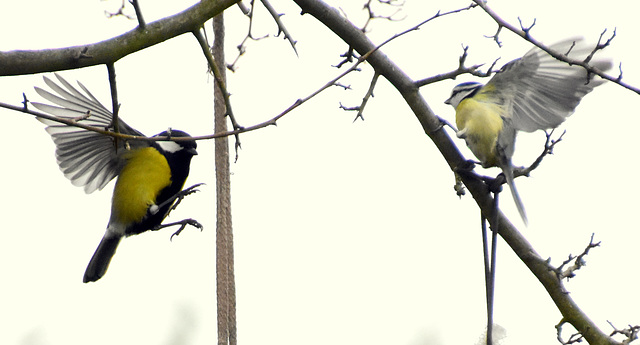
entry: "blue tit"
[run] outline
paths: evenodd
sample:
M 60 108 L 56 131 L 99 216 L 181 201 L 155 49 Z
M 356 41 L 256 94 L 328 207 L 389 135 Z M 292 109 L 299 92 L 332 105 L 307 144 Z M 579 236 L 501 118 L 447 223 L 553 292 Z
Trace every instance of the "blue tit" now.
M 574 112 L 582 98 L 597 86 L 605 82 L 600 77 L 592 78 L 583 67 L 565 63 L 554 58 L 535 46 L 521 58 L 512 61 L 503 66 L 485 85 L 475 82 L 467 82 L 455 86 L 450 97 L 445 103 L 452 105 L 456 111 L 457 136 L 463 139 L 484 168 L 493 167 L 501 168 L 521 217 L 526 224 L 527 218 L 523 204 L 514 184 L 513 166 L 511 160 L 514 153 L 516 135 L 518 131 L 530 132 L 555 128 Z M 550 46 L 551 50 L 578 60 L 585 60 L 594 48 L 587 46 L 580 37 L 563 41 Z M 610 69 L 612 64 L 609 60 L 591 60 L 590 64 L 603 72 Z
M 197 154 L 195 141 L 153 141 L 120 139 L 41 118 L 55 144 L 57 163 L 64 174 L 74 185 L 84 187 L 85 193 L 91 193 L 104 187 L 117 176 L 112 199 L 111 214 L 106 231 L 85 272 L 83 282 L 97 281 L 105 274 L 118 245 L 123 237 L 139 234 L 148 230 L 157 230 L 174 204 L 188 176 L 192 157 Z M 78 83 L 84 94 L 61 77 L 56 74 L 61 86 L 44 76 L 44 81 L 57 95 L 36 87 L 37 94 L 58 106 L 32 102 L 37 109 L 60 118 L 75 119 L 80 123 L 102 129 L 112 129 L 113 114 L 92 95 L 82 84 Z M 117 123 L 119 133 L 145 137 L 142 133 L 129 126 L 120 119 Z M 187 133 L 176 130 L 169 130 L 156 135 L 171 137 L 190 137 Z

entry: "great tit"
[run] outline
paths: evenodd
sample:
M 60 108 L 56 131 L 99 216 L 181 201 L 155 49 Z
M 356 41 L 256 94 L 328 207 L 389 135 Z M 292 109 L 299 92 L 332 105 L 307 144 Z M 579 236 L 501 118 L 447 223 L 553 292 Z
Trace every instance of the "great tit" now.
M 112 199 L 111 214 L 106 231 L 85 272 L 83 282 L 97 281 L 104 275 L 120 241 L 125 237 L 160 228 L 162 222 L 178 199 L 188 174 L 192 157 L 197 154 L 195 140 L 171 141 L 126 140 L 40 118 L 55 143 L 57 163 L 64 174 L 74 185 L 84 187 L 85 193 L 91 193 L 104 187 L 117 176 Z M 104 106 L 78 81 L 79 86 L 87 95 L 80 92 L 64 79 L 56 74 L 61 86 L 44 76 L 44 81 L 57 95 L 38 87 L 34 88 L 39 95 L 58 106 L 32 102 L 37 109 L 60 118 L 73 119 L 83 124 L 103 129 L 113 130 L 113 114 Z M 144 135 L 118 118 L 117 133 L 139 136 Z M 187 133 L 171 129 L 155 135 L 170 137 L 190 137 Z
M 456 111 L 457 136 L 465 139 L 467 145 L 484 168 L 501 167 L 520 215 L 526 225 L 527 219 L 523 204 L 515 187 L 512 159 L 517 131 L 530 132 L 555 128 L 574 112 L 582 97 L 604 82 L 602 78 L 594 78 L 581 66 L 571 65 L 556 59 L 535 46 L 523 56 L 504 65 L 485 86 L 476 82 L 465 82 L 454 87 L 451 96 L 445 103 L 453 106 Z M 564 40 L 549 47 L 553 51 L 578 60 L 585 60 L 594 49 L 584 43 L 581 38 Z M 604 72 L 611 68 L 611 62 L 607 60 L 591 60 L 589 64 Z

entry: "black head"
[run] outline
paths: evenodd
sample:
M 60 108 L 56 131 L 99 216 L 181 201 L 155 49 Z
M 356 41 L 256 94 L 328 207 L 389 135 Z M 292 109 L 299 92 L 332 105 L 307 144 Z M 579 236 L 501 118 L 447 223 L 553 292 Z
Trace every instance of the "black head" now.
M 197 149 L 197 144 L 195 140 L 178 140 L 174 141 L 160 141 L 156 142 L 165 155 L 172 155 L 176 154 L 194 156 L 192 155 L 197 155 L 196 147 Z M 168 131 L 165 131 L 154 136 L 154 137 L 158 137 L 165 136 L 171 138 L 191 137 L 188 133 L 178 130 L 169 129 Z

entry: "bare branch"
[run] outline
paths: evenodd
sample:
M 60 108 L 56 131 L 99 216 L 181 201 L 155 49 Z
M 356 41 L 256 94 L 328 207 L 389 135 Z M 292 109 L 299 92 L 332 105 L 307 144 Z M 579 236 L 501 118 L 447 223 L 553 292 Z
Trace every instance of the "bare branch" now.
M 456 79 L 460 75 L 465 74 L 469 74 L 474 75 L 480 77 L 485 77 L 489 76 L 494 72 L 493 69 L 499 59 L 494 60 L 486 72 L 482 72 L 478 70 L 484 64 L 479 64 L 469 67 L 465 66 L 466 59 L 468 56 L 468 46 L 463 46 L 463 53 L 459 59 L 459 67 L 455 70 L 419 80 L 415 82 L 416 86 L 419 87 L 437 82 L 448 79 Z
M 629 325 L 628 328 L 627 328 L 620 330 L 615 327 L 612 322 L 608 321 L 609 325 L 615 330 L 611 333 L 612 338 L 615 335 L 620 334 L 626 337 L 625 338 L 621 343 L 624 345 L 627 345 L 638 338 L 638 333 L 640 333 L 640 325 L 633 326 Z
M 295 45 L 297 42 L 293 38 L 289 32 L 280 19 L 283 14 L 278 13 L 268 0 L 260 0 L 271 15 L 276 23 L 278 27 L 278 34 L 275 36 L 279 36 L 281 32 L 286 40 L 288 40 L 297 57 L 298 53 Z
M 399 21 L 405 18 L 394 18 L 394 16 L 400 12 L 400 8 L 398 8 L 390 15 L 381 15 L 375 14 L 372 5 L 373 0 L 368 0 L 363 7 L 368 12 L 368 16 L 367 20 L 361 30 L 365 34 L 369 25 L 374 19 L 384 19 L 388 21 Z M 381 4 L 390 6 L 395 7 L 400 7 L 405 3 L 395 0 L 378 0 L 377 2 Z
M 529 34 L 531 30 L 535 25 L 536 24 L 536 20 L 535 17 L 532 23 L 529 27 L 525 27 L 520 17 L 518 17 L 518 21 L 520 25 L 520 27 L 526 38 L 530 38 L 530 34 Z
M 119 133 L 119 111 L 120 105 L 118 101 L 117 88 L 116 80 L 115 65 L 111 64 L 107 64 L 108 74 L 108 78 L 110 86 L 111 97 L 112 103 L 112 110 L 113 116 L 109 127 L 113 129 L 117 133 Z M 116 143 L 115 148 L 119 147 L 117 144 L 119 138 L 114 138 Z M 86 112 L 89 113 L 89 111 Z
M 500 48 L 502 47 L 502 43 L 499 39 L 499 35 L 503 27 L 503 26 L 499 24 L 495 34 L 490 36 L 486 35 L 485 36 L 486 38 L 490 38 L 493 39 Z
M 563 263 L 555 269 L 556 274 L 557 274 L 559 279 L 561 280 L 565 278 L 569 279 L 575 277 L 575 272 L 587 264 L 584 258 L 588 254 L 591 249 L 599 246 L 601 242 L 593 243 L 594 234 L 592 234 L 589 244 L 585 248 L 582 253 L 575 257 L 570 254 L 567 260 L 563 261 Z M 564 267 L 571 263 L 573 260 L 574 264 L 564 269 Z
M 601 33 L 595 48 L 592 51 L 587 57 L 584 61 L 587 63 L 590 62 L 593 57 L 597 51 L 602 50 L 607 47 L 609 46 L 612 41 L 616 36 L 617 32 L 617 31 L 614 27 L 614 30 L 611 36 L 603 43 L 602 42 L 603 37 L 606 33 L 608 29 L 604 29 L 602 33 Z
M 552 136 L 555 130 L 553 128 L 550 132 L 545 131 L 546 138 L 543 150 L 542 152 L 530 166 L 526 168 L 514 168 L 514 177 L 523 176 L 529 176 L 531 172 L 539 166 L 545 156 L 553 154 L 553 149 L 555 145 L 562 141 L 563 136 L 567 133 L 565 131 L 556 139 L 552 139 Z
M 52 116 L 27 109 L 26 105 L 28 101 L 25 99 L 23 107 L 14 106 L 0 102 L 0 107 L 27 113 L 35 116 L 67 125 L 84 129 L 113 137 L 131 140 L 138 140 L 161 141 L 171 140 L 175 141 L 188 140 L 200 140 L 213 139 L 232 135 L 236 136 L 241 133 L 252 131 L 272 125 L 275 125 L 278 120 L 295 109 L 331 86 L 339 85 L 336 82 L 359 67 L 358 66 L 380 48 L 381 45 L 374 48 L 359 58 L 351 67 L 340 74 L 306 97 L 296 100 L 293 104 L 277 115 L 270 119 L 261 123 L 248 127 L 244 127 L 234 124 L 234 130 L 207 135 L 191 137 L 174 137 L 172 138 L 159 136 L 150 138 L 123 134 L 111 131 L 84 125 L 79 122 L 69 119 Z M 208 46 L 201 33 L 199 31 L 194 33 L 203 48 Z M 221 80 L 221 86 L 226 84 Z M 211 54 L 207 47 L 208 55 Z M 212 56 L 207 58 L 213 60 Z M 229 101 L 227 96 L 225 102 Z M 226 111 L 229 112 L 229 107 Z
M 478 6 L 474 4 L 471 4 L 467 7 L 458 9 L 445 12 L 438 11 L 436 14 L 412 27 L 392 36 L 382 43 L 379 47 L 380 47 L 399 37 L 400 37 L 410 32 L 419 30 L 420 27 L 433 20 L 447 15 L 453 14 L 464 11 L 469 10 Z M 339 67 L 350 61 L 351 63 L 351 58 L 355 56 L 353 48 L 350 46 L 348 52 L 340 56 L 346 58 L 334 67 Z
M 237 69 L 236 65 L 241 57 L 246 51 L 246 43 L 250 40 L 257 41 L 270 36 L 266 35 L 259 37 L 254 37 L 252 33 L 253 23 L 254 18 L 255 0 L 252 0 L 249 8 L 239 3 L 239 5 L 242 11 L 249 19 L 249 23 L 247 33 L 240 44 L 237 45 L 238 54 L 232 63 L 228 64 L 227 66 L 231 71 L 235 71 Z M 287 41 L 288 40 L 297 57 L 299 55 L 295 46 L 296 42 L 285 26 L 281 19 L 282 14 L 277 12 L 268 0 L 260 0 L 275 21 L 278 28 L 278 32 L 276 36 L 278 36 L 282 33 Z
M 246 42 L 251 39 L 252 40 L 259 40 L 268 37 L 268 35 L 263 36 L 257 38 L 253 36 L 252 31 L 255 5 L 255 1 L 251 1 L 251 6 L 248 10 L 248 12 L 245 12 L 246 8 L 243 9 L 243 11 L 249 19 L 249 23 L 247 33 L 240 44 L 237 46 L 238 54 L 232 63 L 227 65 L 227 68 L 233 71 L 237 70 L 236 65 L 240 58 L 246 51 Z
M 570 336 L 568 340 L 564 340 L 562 336 L 562 328 L 567 321 L 566 322 L 564 319 L 555 326 L 557 335 L 557 339 L 561 344 L 565 345 L 569 345 L 582 342 L 584 338 L 580 333 L 574 333 Z
M 66 70 L 115 62 L 123 57 L 185 33 L 193 32 L 202 26 L 205 22 L 237 2 L 239 0 L 210 0 L 199 2 L 191 7 L 177 14 L 147 24 L 145 30 L 134 29 L 121 35 L 100 42 L 56 49 L 22 50 L 17 50 L 6 52 L 0 52 L 0 76 L 19 75 Z
M 370 86 L 367 91 L 360 105 L 356 107 L 345 107 L 340 103 L 340 107 L 345 110 L 352 111 L 357 111 L 356 116 L 353 121 L 354 122 L 359 118 L 364 121 L 363 113 L 366 105 L 369 99 L 369 98 L 373 97 L 373 91 L 375 88 L 376 83 L 379 77 L 379 74 L 374 72 L 374 75 L 371 81 Z
M 248 16 L 250 12 L 249 8 L 246 7 L 242 1 L 238 1 L 237 6 L 238 4 L 238 7 L 244 15 Z
M 498 31 L 503 27 L 521 37 L 539 48 L 555 58 L 561 61 L 567 62 L 568 64 L 581 66 L 586 69 L 589 74 L 597 75 L 604 79 L 608 80 L 640 95 L 640 89 L 629 84 L 622 82 L 622 72 L 616 77 L 610 76 L 597 68 L 588 64 L 590 58 L 584 60 L 580 60 L 567 57 L 563 52 L 556 52 L 551 50 L 545 45 L 531 37 L 529 31 L 533 25 L 533 24 L 528 28 L 517 28 L 502 19 L 492 10 L 487 6 L 485 0 L 473 0 L 473 2 L 482 8 L 499 26 Z M 594 52 L 602 49 L 608 45 L 615 36 L 615 30 L 611 38 L 606 41 L 604 45 L 599 43 L 594 49 Z M 496 37 L 496 42 L 499 42 Z
M 134 8 L 138 22 L 138 28 L 139 30 L 143 30 L 146 28 L 146 24 L 143 17 L 140 6 L 138 0 L 129 0 L 129 1 L 132 5 Z
M 564 291 L 561 282 L 531 245 L 504 215 L 498 209 L 496 221 L 491 215 L 495 215 L 494 202 L 490 196 L 486 185 L 481 180 L 461 175 L 462 180 L 481 210 L 484 216 L 493 223 L 499 222 L 499 234 L 532 272 L 545 288 L 563 316 L 570 323 L 592 344 L 615 344 L 578 306 L 569 294 Z M 432 140 L 454 173 L 467 163 L 450 136 L 442 128 L 442 122 L 433 112 L 420 93 L 413 80 L 407 75 L 383 53 L 371 53 L 367 61 L 378 73 L 392 84 L 406 101 L 427 134 Z M 301 8 L 302 12 L 310 14 L 341 37 L 348 45 L 361 54 L 372 50 L 374 44 L 356 27 L 342 17 L 339 11 L 320 1 L 308 0 L 294 0 Z
M 234 130 L 241 130 L 243 127 L 239 125 L 235 118 L 232 108 L 230 99 L 230 95 L 227 89 L 224 76 L 216 63 L 212 54 L 211 49 L 202 32 L 202 30 L 197 30 L 192 33 L 197 39 L 202 51 L 206 58 L 210 69 L 222 94 L 226 108 L 226 114 L 229 118 L 232 124 Z M 236 161 L 238 156 L 238 150 L 241 146 L 240 142 L 239 133 L 235 133 L 235 139 Z M 222 61 L 223 65 L 224 61 Z
M 347 51 L 339 56 L 345 58 L 337 64 L 336 65 L 332 65 L 332 67 L 341 68 L 344 64 L 353 62 L 353 58 L 357 57 L 356 56 L 354 49 L 352 47 L 348 47 Z

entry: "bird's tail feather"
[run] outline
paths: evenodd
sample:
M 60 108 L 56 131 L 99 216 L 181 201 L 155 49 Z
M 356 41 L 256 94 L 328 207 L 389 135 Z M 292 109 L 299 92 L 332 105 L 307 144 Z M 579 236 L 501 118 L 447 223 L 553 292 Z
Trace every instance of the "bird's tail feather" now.
M 105 273 L 121 239 L 119 236 L 111 236 L 107 233 L 102 239 L 99 245 L 89 263 L 84 275 L 83 282 L 85 283 L 99 280 Z
M 516 206 L 521 217 L 525 225 L 527 225 L 528 221 L 524 207 L 523 203 L 515 186 L 513 174 L 513 168 L 510 164 L 502 169 L 509 187 Z

